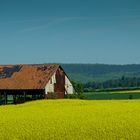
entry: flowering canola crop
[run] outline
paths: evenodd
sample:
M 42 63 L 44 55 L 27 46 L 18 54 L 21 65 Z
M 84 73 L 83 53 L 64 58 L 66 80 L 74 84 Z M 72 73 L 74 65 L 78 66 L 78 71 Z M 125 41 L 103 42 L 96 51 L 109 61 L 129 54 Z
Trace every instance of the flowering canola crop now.
M 10 105 L 0 106 L 0 140 L 136 140 L 140 139 L 140 100 L 104 100 L 100 101 L 90 100 L 91 101 L 85 100 L 73 100 L 65 99 L 63 100 L 44 100 L 29 102 L 24 104 L 16 105 Z

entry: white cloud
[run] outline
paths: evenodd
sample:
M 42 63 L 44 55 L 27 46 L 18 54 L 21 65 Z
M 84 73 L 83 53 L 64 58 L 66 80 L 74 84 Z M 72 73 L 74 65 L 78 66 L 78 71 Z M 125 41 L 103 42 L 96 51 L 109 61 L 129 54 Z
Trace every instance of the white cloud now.
M 85 20 L 111 20 L 118 19 L 116 20 L 123 19 L 131 19 L 135 18 L 139 19 L 140 17 L 140 15 L 136 15 L 132 16 L 134 15 L 130 16 L 129 15 L 125 16 L 111 16 L 95 17 L 60 17 L 56 18 L 54 17 L 43 19 L 27 20 L 23 20 L 23 22 L 30 21 L 36 21 L 34 20 L 38 21 L 41 20 L 39 21 L 44 21 L 48 23 L 36 26 L 23 29 L 19 30 L 18 32 L 22 33 L 27 32 L 33 31 L 37 30 L 50 28 L 62 23 L 69 21 L 78 20 L 82 20 L 80 21 Z M 21 21 L 16 21 L 19 22 Z

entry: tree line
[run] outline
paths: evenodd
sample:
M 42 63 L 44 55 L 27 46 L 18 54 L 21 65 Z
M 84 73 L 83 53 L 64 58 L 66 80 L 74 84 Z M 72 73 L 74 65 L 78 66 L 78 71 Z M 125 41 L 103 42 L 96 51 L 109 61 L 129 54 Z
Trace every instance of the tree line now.
M 122 76 L 121 78 L 117 79 L 108 80 L 103 82 L 89 82 L 85 84 L 84 85 L 84 89 L 99 89 L 114 88 L 120 88 L 135 87 L 140 87 L 140 77 L 128 77 Z
M 76 91 L 77 92 L 92 91 L 98 89 L 102 89 L 117 88 L 127 88 L 136 87 L 140 87 L 140 77 L 128 77 L 122 76 L 121 78 L 117 79 L 108 80 L 103 82 L 95 82 L 97 81 L 90 82 L 83 84 L 84 83 L 73 82 L 74 87 Z

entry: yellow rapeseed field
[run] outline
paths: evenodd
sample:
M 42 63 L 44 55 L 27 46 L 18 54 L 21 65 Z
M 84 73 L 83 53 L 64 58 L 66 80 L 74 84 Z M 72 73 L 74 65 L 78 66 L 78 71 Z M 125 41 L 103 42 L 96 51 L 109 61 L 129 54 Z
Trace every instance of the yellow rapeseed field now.
M 67 99 L 63 100 L 49 100 L 35 101 L 19 105 L 14 105 L 0 106 L 0 140 L 140 140 L 140 100 L 112 100 L 96 101 L 90 100 L 92 101 L 80 100 L 70 100 Z
M 119 94 L 126 93 L 140 93 L 140 90 L 128 90 L 124 91 L 115 91 L 110 93 L 121 93 Z

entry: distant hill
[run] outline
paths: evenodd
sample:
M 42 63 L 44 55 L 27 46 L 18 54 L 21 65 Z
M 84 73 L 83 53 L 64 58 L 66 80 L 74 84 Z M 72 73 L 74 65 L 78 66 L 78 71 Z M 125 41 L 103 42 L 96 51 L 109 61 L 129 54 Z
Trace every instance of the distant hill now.
M 94 81 L 100 82 L 108 80 L 121 78 L 122 76 L 131 77 L 140 77 L 140 64 L 122 65 L 117 65 L 99 64 L 61 64 L 61 65 L 64 69 L 70 78 L 71 80 L 78 81 L 84 83 Z

